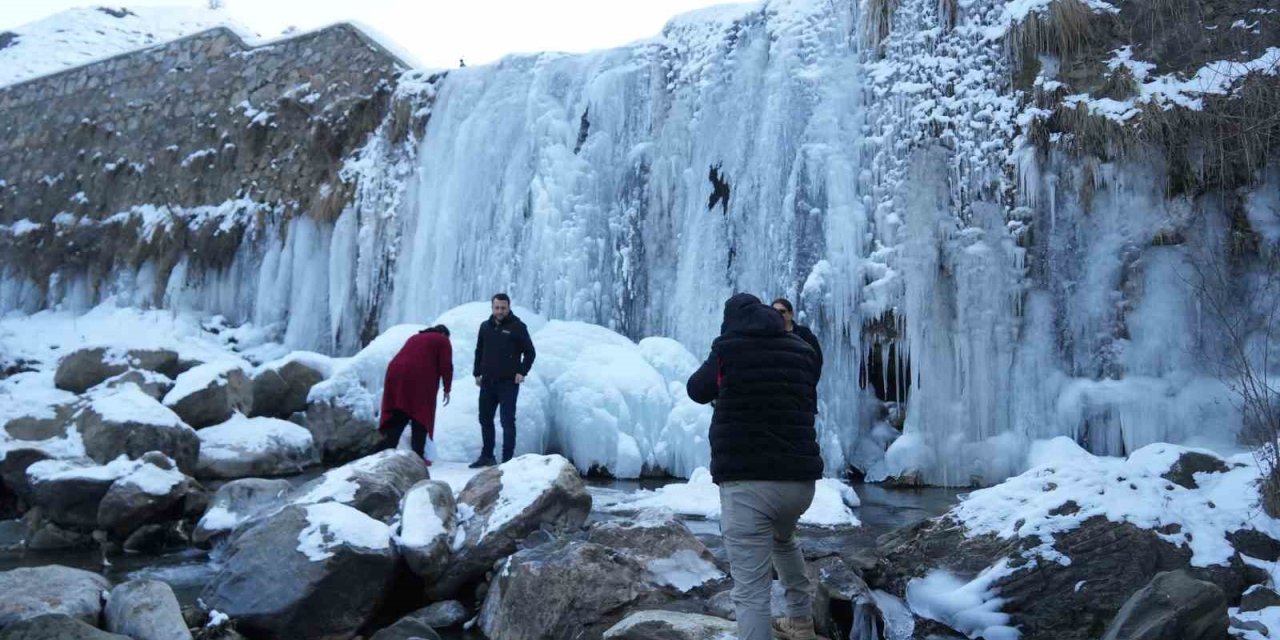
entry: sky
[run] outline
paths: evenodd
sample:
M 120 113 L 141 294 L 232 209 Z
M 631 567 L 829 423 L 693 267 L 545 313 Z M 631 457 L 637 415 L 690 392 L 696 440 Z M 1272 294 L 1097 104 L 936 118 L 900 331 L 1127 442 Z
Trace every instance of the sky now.
M 231 17 L 265 37 L 276 36 L 291 26 L 305 30 L 344 20 L 355 20 L 375 29 L 429 67 L 454 67 L 462 57 L 469 64 L 489 63 L 507 54 L 546 51 L 580 52 L 618 46 L 656 35 L 671 17 L 697 8 L 724 3 L 716 0 L 222 0 L 223 8 Z M 207 5 L 207 0 L 9 0 L 0 0 L 0 30 L 16 27 L 66 9 L 80 6 Z

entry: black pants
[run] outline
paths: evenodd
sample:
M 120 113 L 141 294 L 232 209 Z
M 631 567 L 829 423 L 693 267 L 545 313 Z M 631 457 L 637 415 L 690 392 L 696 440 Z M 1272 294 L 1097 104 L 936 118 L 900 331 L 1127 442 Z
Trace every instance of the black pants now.
M 413 420 L 406 414 L 398 410 L 393 412 L 392 416 L 387 424 L 383 439 L 378 450 L 396 449 L 406 426 L 411 426 L 411 446 L 413 451 L 421 457 L 425 457 L 424 453 L 427 436 L 427 431 L 425 426 Z
M 495 440 L 494 414 L 499 407 L 504 439 L 502 462 L 508 461 L 513 456 L 516 438 L 515 415 L 519 385 L 512 380 L 482 380 L 479 398 L 479 419 L 482 431 L 483 446 L 481 458 L 494 456 Z

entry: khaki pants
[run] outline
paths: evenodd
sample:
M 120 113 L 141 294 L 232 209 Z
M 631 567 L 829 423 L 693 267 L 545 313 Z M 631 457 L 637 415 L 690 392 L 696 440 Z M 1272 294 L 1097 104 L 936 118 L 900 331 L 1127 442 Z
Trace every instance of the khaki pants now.
M 739 640 L 772 640 L 770 603 L 773 572 L 774 568 L 785 591 L 787 615 L 793 617 L 811 616 L 812 587 L 806 575 L 803 555 L 796 541 L 795 530 L 800 516 L 810 507 L 815 491 L 815 482 L 736 481 L 723 483 L 720 488 L 721 508 L 721 531 L 728 554 L 733 581 L 732 598 L 735 605 Z

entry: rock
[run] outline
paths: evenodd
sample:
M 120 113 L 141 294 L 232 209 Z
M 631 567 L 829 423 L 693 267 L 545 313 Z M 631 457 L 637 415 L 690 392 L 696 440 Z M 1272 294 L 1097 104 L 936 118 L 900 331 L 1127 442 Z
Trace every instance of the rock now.
M 827 556 L 807 563 L 806 569 L 810 578 L 817 586 L 812 605 L 813 616 L 818 633 L 827 637 L 850 637 L 851 629 L 843 628 L 849 621 L 838 620 L 837 611 L 854 611 L 857 606 L 872 607 L 877 618 L 883 620 L 884 612 L 880 611 L 872 592 L 860 575 L 839 556 Z M 888 626 L 883 624 L 880 628 Z
M 117 586 L 111 590 L 104 612 L 105 626 L 109 631 L 131 637 L 135 640 L 190 640 L 192 636 L 185 623 L 180 606 L 169 584 L 154 580 L 135 580 Z
M 1123 522 L 1112 522 L 1100 516 L 1084 520 L 1077 528 L 1054 535 L 1053 547 L 1072 560 L 1066 567 L 1056 562 L 1038 562 L 1034 571 L 1017 571 L 996 581 L 989 587 L 1004 600 L 1001 611 L 1011 616 L 1008 624 L 1021 630 L 1023 640 L 1093 640 L 1102 636 L 1123 603 L 1160 572 L 1187 569 L 1195 579 L 1213 582 L 1225 593 L 1241 593 L 1253 580 L 1250 569 L 1236 557 L 1222 566 L 1191 567 L 1191 550 L 1165 541 L 1158 533 Z M 966 535 L 963 527 L 948 515 L 907 526 L 879 538 L 879 562 L 863 575 L 869 586 L 904 600 L 907 582 L 936 569 L 945 569 L 958 576 L 974 576 L 1003 560 L 1016 569 L 1026 565 L 1025 549 L 1041 544 L 1039 539 L 1002 539 L 992 535 Z
M 252 404 L 252 386 L 241 363 L 235 362 L 215 362 L 198 366 L 178 376 L 173 387 L 164 397 L 163 402 L 189 425 L 198 429 L 226 422 L 237 412 L 248 413 Z
M 51 406 L 52 415 L 43 412 L 38 415 L 19 416 L 10 420 L 4 424 L 4 430 L 12 439 L 32 442 L 36 442 L 64 436 L 76 409 L 76 403 L 65 403 Z
M 440 640 L 439 636 L 432 627 L 419 620 L 412 617 L 407 617 L 386 628 L 381 630 L 372 636 L 371 640 Z
M 462 591 L 465 586 L 479 581 L 496 561 L 515 552 L 521 540 L 538 529 L 545 528 L 554 531 L 573 531 L 581 528 L 591 508 L 592 501 L 575 467 L 561 456 L 525 455 L 483 471 L 472 478 L 458 495 L 459 525 L 466 532 L 463 544 L 454 550 L 453 559 L 446 574 L 428 590 L 433 600 L 449 599 Z
M 106 389 L 116 388 L 128 384 L 134 384 L 147 395 L 158 401 L 162 399 L 174 385 L 174 381 L 163 374 L 144 370 L 133 369 L 110 378 L 99 384 Z
M 447 628 L 461 625 L 471 617 L 471 613 L 461 602 L 453 600 L 434 603 L 417 611 L 408 616 L 419 620 L 432 628 Z
M 122 550 L 127 553 L 156 555 L 168 548 L 180 545 L 185 541 L 171 524 L 146 524 L 133 531 L 124 541 L 121 546 Z
M 230 482 L 220 487 L 214 494 L 207 509 L 196 525 L 192 537 L 193 542 L 199 546 L 208 547 L 214 540 L 231 532 L 235 527 L 261 511 L 283 504 L 292 487 L 288 481 L 247 478 Z
M 34 492 L 30 482 L 27 477 L 27 470 L 32 464 L 52 458 L 49 454 L 41 450 L 35 449 L 15 449 L 9 451 L 0 462 L 0 483 L 14 494 L 20 504 L 29 505 L 33 503 Z
M 306 426 L 310 431 L 324 461 L 330 464 L 346 462 L 367 455 L 376 449 L 380 441 L 376 422 L 372 416 L 362 416 L 331 397 L 322 400 L 309 402 L 306 411 Z
M 140 462 L 144 464 L 137 470 L 115 481 L 101 500 L 97 514 L 97 526 L 120 538 L 124 538 L 141 526 L 181 519 L 183 512 L 182 500 L 186 493 L 187 478 L 175 469 L 172 461 L 157 453 L 151 452 L 144 455 Z
M 623 552 L 645 568 L 647 578 L 654 583 L 667 586 L 686 592 L 709 581 L 724 578 L 725 574 L 717 567 L 714 557 L 701 541 L 679 520 L 669 513 L 634 521 L 619 521 L 597 524 L 588 531 L 587 540 Z
M 1245 635 L 1236 633 L 1237 630 L 1250 631 L 1258 633 L 1264 638 L 1270 638 L 1270 630 L 1266 625 L 1259 621 L 1255 620 L 1241 620 L 1235 617 L 1229 617 L 1230 625 L 1230 630 L 1233 635 Z
M 1246 591 L 1243 595 L 1240 602 L 1239 609 L 1242 612 L 1255 612 L 1270 607 L 1280 606 L 1280 595 L 1273 590 L 1261 585 L 1255 585 Z
M 1233 548 L 1241 554 L 1267 562 L 1273 562 L 1280 561 L 1280 542 L 1266 534 L 1253 529 L 1242 529 L 1228 534 L 1227 538 Z
M 17 622 L 46 614 L 62 614 L 90 624 L 96 624 L 102 611 L 102 593 L 110 588 L 110 583 L 100 575 L 77 569 L 56 565 L 34 568 L 20 568 L 0 573 L 0 629 L 5 629 Z
M 238 630 L 253 638 L 301 640 L 349 637 L 368 622 L 393 576 L 397 562 L 389 527 L 345 505 L 333 502 L 306 506 L 290 506 L 273 515 L 250 523 L 230 541 L 222 566 L 200 596 L 206 605 L 235 619 Z
M 99 504 L 120 475 L 86 459 L 47 460 L 31 464 L 27 469 L 28 479 L 33 488 L 33 503 L 40 507 L 44 520 L 66 527 L 76 527 L 88 529 L 96 528 Z
M 1224 473 L 1230 470 L 1223 460 L 1215 456 L 1205 453 L 1193 451 L 1186 451 L 1181 454 L 1178 459 L 1162 477 L 1185 488 L 1192 489 L 1197 489 L 1198 485 L 1194 477 L 1195 473 Z
M 606 631 L 603 637 L 607 640 L 734 640 L 737 636 L 737 624 L 721 618 L 702 615 L 664 611 L 642 611 L 629 616 Z
M 32 551 L 49 551 L 93 548 L 96 544 L 91 535 L 87 532 L 68 529 L 46 520 L 41 509 L 37 507 L 28 511 L 24 517 L 25 535 L 25 549 Z
M 730 620 L 736 620 L 736 610 L 732 598 L 731 590 L 725 590 L 717 593 L 708 600 L 707 605 L 707 610 L 711 615 Z
M 103 631 L 70 616 L 55 614 L 48 614 L 21 621 L 3 628 L 0 632 L 0 640 L 132 640 L 128 637 Z
M 480 610 L 479 625 L 487 637 L 508 640 L 527 640 L 568 637 L 595 637 L 618 621 L 629 607 L 650 607 L 670 599 L 646 582 L 644 568 L 621 552 L 590 542 L 563 540 L 557 543 L 522 550 L 510 557 L 492 580 Z
M 171 374 L 178 368 L 178 357 L 175 352 L 167 350 L 133 350 L 123 351 L 97 347 L 77 350 L 61 359 L 55 374 L 55 384 L 57 388 L 80 394 L 114 376 L 122 374 L 132 368 Z
M 310 431 L 289 422 L 272 418 L 248 418 L 238 415 L 227 422 L 199 430 L 198 435 L 201 443 L 196 477 L 228 479 L 296 474 L 320 461 Z
M 444 572 L 449 562 L 455 530 L 455 503 L 451 487 L 442 481 L 425 480 L 415 485 L 406 493 L 402 502 L 400 532 L 397 538 L 400 550 L 411 570 L 428 582 L 432 582 Z
M 253 404 L 250 415 L 286 418 L 292 414 L 306 410 L 308 393 L 314 385 L 325 379 L 325 372 L 298 359 L 290 359 L 277 366 L 266 366 L 253 378 L 252 385 Z
M 199 440 L 195 432 L 174 413 L 143 393 L 136 385 L 126 384 L 117 388 L 92 394 L 90 404 L 77 415 L 77 425 L 83 439 L 86 455 L 102 464 L 108 463 L 123 455 L 135 460 L 150 451 L 157 451 L 174 460 L 182 471 L 188 475 L 194 473 L 198 458 Z
M 363 458 L 331 470 L 298 488 L 290 497 L 290 503 L 302 505 L 336 501 L 346 504 L 376 519 L 388 522 L 399 513 L 401 500 L 409 489 L 428 476 L 427 467 L 416 454 L 405 450 L 387 450 Z
M 1132 595 L 1120 610 L 1102 640 L 1163 640 L 1173 638 L 1184 640 L 1226 640 L 1229 623 L 1225 596 L 1220 588 L 1212 583 L 1194 579 L 1187 572 L 1179 570 L 1157 574 L 1148 585 Z

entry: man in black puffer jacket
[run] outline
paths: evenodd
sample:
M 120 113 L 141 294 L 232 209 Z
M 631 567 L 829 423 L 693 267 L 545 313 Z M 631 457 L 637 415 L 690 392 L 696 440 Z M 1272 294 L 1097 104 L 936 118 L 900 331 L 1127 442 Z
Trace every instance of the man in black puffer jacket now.
M 794 534 L 800 515 L 808 509 L 824 469 L 814 426 L 819 366 L 816 353 L 802 338 L 786 330 L 782 315 L 750 294 L 736 294 L 726 302 L 720 336 L 713 343 L 710 356 L 687 381 L 688 396 L 698 403 L 716 402 L 710 431 L 712 479 L 720 486 L 722 532 L 734 582 L 733 593 L 740 640 L 814 640 L 811 612 L 812 590 Z M 771 568 L 775 568 L 786 591 L 787 617 L 771 622 L 770 607 Z
M 480 388 L 479 403 L 479 418 L 482 434 L 482 450 L 478 459 L 469 466 L 479 468 L 496 464 L 494 453 L 496 440 L 494 414 L 500 410 L 503 433 L 502 462 L 508 461 L 513 456 L 516 438 L 516 408 L 519 388 L 532 367 L 536 353 L 526 325 L 512 312 L 510 298 L 504 293 L 498 293 L 491 298 L 491 317 L 482 323 L 478 330 L 473 370 L 475 381 Z

